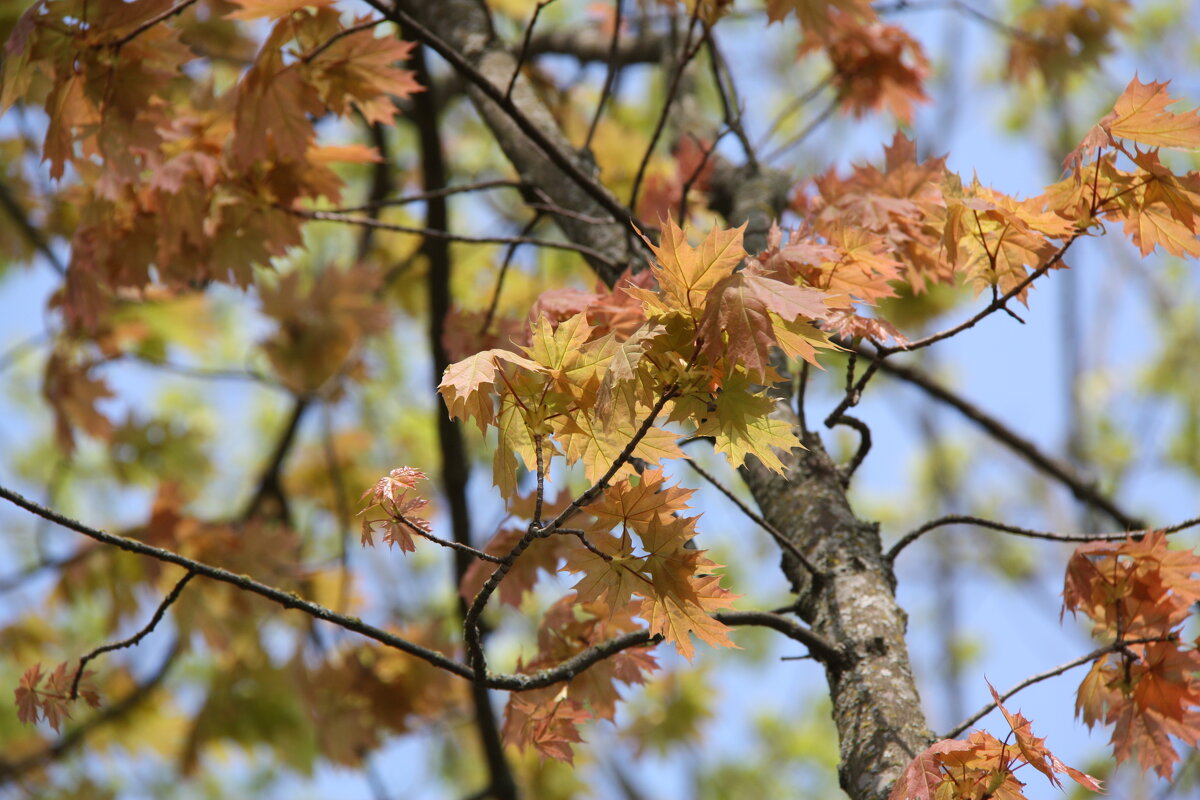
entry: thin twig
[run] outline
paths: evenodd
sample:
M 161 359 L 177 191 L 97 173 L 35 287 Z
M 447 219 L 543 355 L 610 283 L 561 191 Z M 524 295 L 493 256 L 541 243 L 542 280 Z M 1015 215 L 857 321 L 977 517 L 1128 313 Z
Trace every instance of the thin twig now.
M 198 0 L 184 0 L 174 6 L 165 10 L 154 17 L 146 21 L 124 36 L 112 42 L 104 43 L 99 46 L 107 46 L 115 48 L 120 48 L 153 27 L 185 10 Z
M 0 595 L 18 588 L 27 581 L 46 570 L 61 570 L 87 558 L 94 554 L 101 552 L 102 548 L 92 545 L 80 548 L 68 555 L 56 558 L 43 558 L 23 568 L 19 571 L 0 579 Z
M 634 450 L 648 432 L 666 404 L 677 393 L 677 387 L 673 384 L 664 389 L 660 398 L 637 431 L 603 475 L 586 490 L 572 500 L 570 504 L 551 521 L 541 526 L 531 524 L 528 531 L 504 557 L 497 569 L 492 572 L 472 601 L 464 622 L 468 660 L 474 670 L 482 676 L 486 670 L 486 661 L 480 641 L 479 618 L 490 597 L 523 552 L 537 539 L 553 534 L 584 507 L 591 503 L 607 486 L 609 482 L 632 456 Z
M 1200 525 L 1200 517 L 1191 518 L 1164 528 L 1089 534 L 1066 534 L 1037 530 L 995 521 L 970 515 L 952 514 L 929 521 L 905 535 L 886 553 L 885 558 L 890 564 L 908 546 L 925 534 L 933 530 L 950 525 L 970 525 L 1023 537 L 1057 542 L 1080 543 L 1103 541 L 1124 541 L 1131 538 L 1138 539 L 1153 531 L 1159 531 L 1168 534 L 1177 532 Z
M 1129 529 L 1145 529 L 1145 522 L 1123 510 L 1093 484 L 1083 479 L 1070 467 L 1045 454 L 1038 446 L 973 404 L 934 381 L 922 372 L 910 366 L 903 366 L 890 361 L 879 361 L 880 369 L 885 374 L 899 378 L 920 388 L 935 399 L 953 407 L 996 439 L 1042 472 L 1067 487 L 1077 499 L 1102 511 L 1120 525 Z
M 52 249 L 40 230 L 32 223 L 25 211 L 6 185 L 0 182 L 0 203 L 32 247 L 43 256 L 55 271 L 61 275 L 65 275 L 67 271 L 66 267 Z
M 98 647 L 81 657 L 75 673 L 69 697 L 72 701 L 78 698 L 79 685 L 84 674 L 87 663 L 102 654 L 134 646 L 153 631 L 162 619 L 166 611 L 180 596 L 184 588 L 197 573 L 189 570 L 175 585 L 159 605 L 148 623 L 136 633 L 125 639 Z
M 521 48 L 518 55 L 517 61 L 505 92 L 505 97 L 511 101 L 513 90 L 529 52 L 531 38 L 539 16 L 543 9 L 556 1 L 554 0 L 539 0 L 525 29 Z
M 678 216 L 678 221 L 681 227 L 686 218 L 689 195 L 694 184 L 707 166 L 721 139 L 734 129 L 726 127 L 705 150 L 700 161 L 683 183 L 680 196 L 680 202 Z
M 368 20 L 344 29 L 335 34 L 312 51 L 301 56 L 300 60 L 305 63 L 309 63 L 331 46 L 339 40 L 345 37 L 361 31 L 368 30 L 387 20 L 381 19 Z
M 626 649 L 661 643 L 664 637 L 642 630 L 627 633 L 588 648 L 555 666 L 532 673 L 501 676 L 489 676 L 489 685 L 512 691 L 525 691 L 545 687 L 575 677 L 592 665 Z M 725 625 L 768 627 L 808 647 L 813 656 L 826 664 L 844 665 L 849 657 L 834 643 L 794 620 L 765 611 L 720 611 L 711 617 Z
M 353 515 L 346 499 L 346 485 L 339 460 L 333 432 L 332 417 L 328 404 L 323 404 L 321 411 L 321 433 L 323 454 L 325 459 L 330 489 L 334 497 L 333 507 L 336 511 L 339 543 L 338 563 L 339 567 L 339 578 L 336 607 L 343 610 L 348 606 L 350 573 L 349 568 L 350 546 L 350 529 Z
M 722 108 L 723 119 L 728 129 L 733 132 L 741 144 L 748 165 L 757 172 L 758 169 L 757 156 L 742 123 L 742 109 L 738 102 L 738 94 L 732 73 L 719 47 L 715 33 L 709 32 L 707 43 L 713 76 Z
M 12 762 L 0 761 L 0 784 L 44 765 L 55 762 L 84 742 L 90 732 L 108 723 L 119 719 L 139 705 L 153 693 L 162 683 L 183 649 L 181 642 L 177 639 L 168 649 L 166 656 L 153 673 L 144 681 L 138 684 L 127 694 L 113 702 L 106 705 L 96 713 L 77 725 L 71 727 L 58 740 L 42 749 Z
M 502 559 L 460 542 L 446 540 L 424 530 L 414 524 L 404 515 L 397 515 L 393 517 L 407 526 L 412 533 L 439 545 L 471 556 L 478 559 L 498 564 L 502 563 Z
M 359 213 L 376 210 L 380 208 L 402 206 L 462 194 L 501 188 L 524 190 L 529 187 L 522 182 L 504 179 L 494 179 L 443 187 L 439 189 L 419 192 L 401 197 L 381 200 L 357 206 L 341 207 L 329 210 L 336 213 Z
M 499 107 L 513 122 L 559 169 L 619 222 L 637 221 L 631 211 L 615 200 L 595 178 L 584 173 L 579 165 L 562 152 L 520 109 L 468 61 L 466 57 L 405 11 L 391 6 L 381 0 L 366 0 L 366 2 L 381 13 L 399 23 L 403 28 L 439 54 L 480 92 Z
M 0 497 L 42 518 L 109 546 L 177 565 L 210 579 L 229 584 L 244 591 L 259 595 L 288 609 L 296 609 L 310 616 L 362 635 L 387 646 L 411 654 L 453 674 L 470 680 L 474 677 L 470 668 L 445 656 L 441 653 L 409 641 L 389 632 L 365 623 L 361 619 L 340 614 L 318 604 L 306 600 L 293 592 L 288 592 L 259 582 L 245 575 L 240 575 L 143 542 L 95 529 L 25 498 L 19 494 L 0 485 Z
M 848 487 L 855 473 L 864 461 L 872 446 L 872 438 L 869 426 L 857 417 L 843 413 L 834 420 L 835 425 L 841 425 L 852 428 L 859 433 L 860 439 L 859 444 L 850 460 L 841 471 L 841 479 L 843 486 Z
M 1084 232 L 1077 230 L 1065 239 L 1063 243 L 1053 255 L 1043 264 L 1031 272 L 1010 290 L 1001 295 L 973 316 L 955 326 L 919 339 L 890 346 L 878 345 L 878 353 L 882 358 L 897 352 L 911 352 L 952 337 L 971 328 L 993 313 L 1004 308 L 1009 301 L 1015 298 L 1042 276 L 1059 264 L 1071 246 Z
M 1110 653 L 1123 651 L 1130 645 L 1172 640 L 1171 637 L 1148 637 L 1144 638 L 1118 641 L 1099 648 L 1085 655 L 1046 671 L 1030 677 L 1020 682 L 999 696 L 1001 703 L 1029 686 L 1059 675 Z M 997 707 L 997 703 L 991 702 L 946 733 L 942 738 L 956 738 L 972 725 Z
M 606 255 L 590 247 L 567 241 L 558 241 L 526 237 L 486 237 L 461 235 L 439 230 L 386 222 L 367 217 L 360 217 L 324 211 L 315 211 L 291 208 L 283 208 L 290 214 L 307 219 L 365 226 L 377 229 L 441 239 L 453 242 L 477 244 L 528 244 L 540 247 L 577 252 L 607 265 L 615 269 L 619 266 Z
M 480 327 L 479 338 L 483 341 L 495 317 L 501 292 L 512 261 L 519 246 L 519 241 L 508 244 L 496 281 L 485 317 Z M 524 227 L 517 238 L 526 238 L 536 226 L 542 217 L 540 213 L 534 216 Z
M 808 90 L 793 100 L 782 110 L 776 116 L 768 126 L 766 131 L 759 140 L 758 147 L 764 147 L 786 119 L 798 111 L 805 105 L 812 100 L 832 82 L 835 73 L 829 72 Z
M 605 107 L 612 93 L 620 66 L 617 58 L 619 50 L 620 33 L 623 22 L 623 0 L 614 0 L 614 26 L 608 52 L 606 76 L 597 105 L 588 128 L 583 147 L 589 150 L 600 120 L 603 115 Z
M 257 482 L 255 491 L 241 515 L 244 520 L 262 512 L 264 502 L 270 498 L 278 502 L 280 518 L 286 523 L 290 518 L 290 510 L 288 500 L 283 488 L 282 475 L 283 467 L 288 455 L 295 444 L 302 421 L 311 404 L 310 398 L 298 395 L 293 401 L 292 409 L 270 457 Z
M 0 372 L 5 371 L 16 363 L 26 355 L 50 340 L 51 336 L 48 332 L 42 332 L 29 337 L 16 343 L 0 354 Z
M 715 477 L 702 468 L 697 462 L 690 458 L 685 458 L 686 463 L 702 477 L 734 504 L 741 512 L 771 536 L 779 546 L 789 553 L 815 578 L 821 577 L 821 573 L 802 551 L 769 522 L 751 509 Z
M 670 115 L 670 111 L 680 87 L 683 75 L 687 67 L 709 37 L 711 29 L 706 23 L 702 25 L 703 33 L 693 46 L 692 41 L 696 26 L 700 23 L 699 15 L 702 7 L 702 3 L 696 3 L 692 13 L 684 43 L 681 58 L 673 74 L 657 121 L 649 142 L 641 160 L 632 185 L 628 207 L 636 210 L 638 196 L 648 165 Z
M 835 97 L 795 136 L 790 140 L 763 157 L 764 161 L 768 162 L 773 161 L 802 143 L 810 135 L 822 124 L 831 117 L 841 100 L 840 95 Z

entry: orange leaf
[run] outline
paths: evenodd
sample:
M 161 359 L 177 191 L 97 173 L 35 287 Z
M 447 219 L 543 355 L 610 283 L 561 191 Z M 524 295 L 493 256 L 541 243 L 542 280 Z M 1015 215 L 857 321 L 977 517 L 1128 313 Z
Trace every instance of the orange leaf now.
M 1167 92 L 1168 83 L 1152 82 L 1144 85 L 1136 75 L 1130 82 L 1114 106 L 1114 110 L 1098 124 L 1112 136 L 1126 139 L 1154 147 L 1163 147 L 1183 149 L 1200 149 L 1200 114 L 1196 110 L 1180 113 L 1168 111 L 1166 107 L 1176 102 Z

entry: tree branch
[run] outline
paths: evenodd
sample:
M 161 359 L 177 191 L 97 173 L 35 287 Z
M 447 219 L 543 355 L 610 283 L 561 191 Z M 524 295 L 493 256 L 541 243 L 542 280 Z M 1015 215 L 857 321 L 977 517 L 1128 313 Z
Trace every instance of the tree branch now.
M 574 678 L 592 665 L 626 649 L 661 643 L 661 635 L 651 636 L 647 630 L 630 632 L 590 647 L 555 666 L 531 673 L 500 676 L 488 675 L 488 685 L 513 691 L 526 691 L 541 688 Z M 810 629 L 788 618 L 766 611 L 722 611 L 712 615 L 713 619 L 731 626 L 751 626 L 768 627 L 808 647 L 814 657 L 829 664 L 845 664 L 849 657 L 834 644 Z
M 960 524 L 970 525 L 1012 534 L 1021 537 L 1068 543 L 1083 543 L 1101 541 L 1124 541 L 1131 538 L 1139 539 L 1152 530 L 1160 530 L 1164 533 L 1173 533 L 1200 525 L 1200 517 L 1192 518 L 1161 529 L 1145 529 L 1139 532 L 1130 530 L 1119 532 L 1088 534 L 1065 534 L 1036 530 L 968 515 L 952 514 L 930 521 L 902 537 L 887 553 L 885 557 L 889 562 L 893 562 L 900 552 L 926 533 L 941 527 Z
M 176 584 L 159 605 L 148 623 L 136 633 L 125 639 L 98 647 L 81 657 L 73 679 L 69 698 L 75 701 L 78 697 L 78 689 L 87 663 L 100 655 L 104 653 L 135 646 L 154 630 L 163 617 L 167 609 L 176 601 L 189 581 L 197 574 L 190 569 Z
M 30 220 L 24 209 L 13 195 L 8 186 L 0 181 L 0 203 L 32 247 L 43 256 L 55 271 L 62 275 L 66 274 L 66 267 L 50 247 L 42 233 Z
M 922 338 L 891 346 L 879 346 L 878 351 L 880 359 L 897 352 L 911 352 L 952 337 L 971 328 L 998 310 L 1007 310 L 1007 303 L 1022 293 L 1038 279 L 1059 264 L 1071 246 L 1084 233 L 1078 230 L 1066 238 L 1054 254 L 1043 264 L 1031 272 L 1010 290 L 997 297 L 984 308 L 966 320 L 950 328 Z
M 918 369 L 880 360 L 878 364 L 881 371 L 920 388 L 932 397 L 954 408 L 981 427 L 994 438 L 1042 472 L 1067 487 L 1077 499 L 1102 511 L 1123 527 L 1134 530 L 1147 528 L 1145 522 L 1121 509 L 1112 499 L 1106 496 L 1093 484 L 1083 479 L 1070 467 L 1045 454 L 1037 445 L 1017 433 L 1006 425 L 933 380 Z
M 357 225 L 376 229 L 422 236 L 431 239 L 439 239 L 455 242 L 481 244 L 528 244 L 546 248 L 577 252 L 614 270 L 619 265 L 603 253 L 592 248 L 569 241 L 559 241 L 521 236 L 512 237 L 498 236 L 471 236 L 452 233 L 431 228 L 409 226 L 386 222 L 369 217 L 352 216 L 335 212 L 285 208 L 288 213 L 306 219 Z
M 296 436 L 305 413 L 311 404 L 307 397 L 298 396 L 294 400 L 292 410 L 270 458 L 257 483 L 257 487 L 241 516 L 242 519 L 248 519 L 263 511 L 263 504 L 269 499 L 275 499 L 279 505 L 279 515 L 286 525 L 290 520 L 290 512 L 288 500 L 282 486 L 282 474 L 283 465 L 296 440 Z
M 485 16 L 481 19 L 479 7 L 472 4 L 440 2 L 434 11 L 426 3 L 406 2 L 412 13 L 397 5 L 393 7 L 379 0 L 367 0 L 368 4 L 439 54 L 485 98 L 496 106 L 547 159 L 580 190 L 623 225 L 635 220 L 630 210 L 621 205 L 594 177 L 585 173 L 578 162 L 567 155 L 517 104 L 518 96 L 507 97 L 463 52 L 467 50 L 449 43 L 416 17 L 418 13 L 433 22 L 445 25 L 453 21 L 452 34 L 466 38 L 490 29 Z M 496 45 L 489 35 L 482 48 L 477 44 L 470 45 L 474 59 L 482 61 L 486 56 L 503 54 L 505 63 L 513 60 L 503 47 Z M 512 74 L 510 62 L 505 71 L 505 79 Z
M 340 614 L 322 606 L 304 599 L 294 592 L 288 592 L 259 582 L 249 577 L 191 559 L 177 553 L 132 539 L 108 533 L 88 526 L 29 500 L 0 485 L 0 497 L 42 518 L 107 545 L 182 567 L 202 576 L 260 596 L 285 608 L 298 610 L 314 618 L 328 622 L 424 660 L 451 673 L 469 680 L 474 677 L 470 668 L 440 653 L 409 641 L 389 632 L 365 623 L 361 619 Z
M 772 525 L 751 509 L 726 487 L 691 458 L 685 459 L 689 466 L 733 503 L 745 515 L 771 536 L 779 546 L 788 552 L 815 578 L 820 577 L 821 573 L 803 553 L 798 547 L 791 542 Z
M 1062 674 L 1069 670 L 1095 660 L 1109 653 L 1121 651 L 1130 645 L 1162 641 L 1169 641 L 1170 637 L 1149 637 L 1113 642 L 1076 659 L 1025 679 L 1000 695 L 1001 703 L 1029 686 Z M 945 734 L 940 738 L 955 738 L 998 706 L 994 701 L 985 705 L 981 709 Z
M 612 37 L 606 35 L 597 27 L 572 27 L 537 34 L 530 40 L 529 55 L 560 54 L 570 56 L 584 62 L 604 62 L 621 66 L 637 63 L 657 63 L 661 61 L 666 47 L 665 37 L 657 35 L 644 27 L 635 37 L 620 37 L 617 46 L 612 45 Z M 621 20 L 619 16 L 615 19 L 615 30 L 620 28 Z M 614 0 L 614 4 L 619 4 L 622 0 Z

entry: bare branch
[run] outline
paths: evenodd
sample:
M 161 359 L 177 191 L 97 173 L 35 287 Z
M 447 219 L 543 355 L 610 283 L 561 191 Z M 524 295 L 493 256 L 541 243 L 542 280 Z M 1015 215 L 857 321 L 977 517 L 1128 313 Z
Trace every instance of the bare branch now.
M 519 242 L 513 242 L 508 245 L 499 271 L 486 314 L 480 328 L 479 335 L 481 339 L 485 337 L 495 317 L 501 292 L 507 275 L 516 251 L 520 244 Z M 535 228 L 541 217 L 540 213 L 534 216 L 525 226 L 517 238 L 525 238 Z
M 311 403 L 307 397 L 295 397 L 289 418 L 257 483 L 257 487 L 241 516 L 242 519 L 248 519 L 263 511 L 263 504 L 269 499 L 274 499 L 279 505 L 278 514 L 285 523 L 290 519 L 289 503 L 282 484 L 282 471 L 284 463 L 295 443 L 302 420 Z
M 604 33 L 597 27 L 586 27 L 578 26 L 535 34 L 530 45 L 530 55 L 557 54 L 570 56 L 584 62 L 604 62 L 621 66 L 636 63 L 659 63 L 662 59 L 666 44 L 666 38 L 645 27 L 631 37 L 620 37 L 615 48 L 612 43 L 612 36 Z M 620 30 L 622 23 L 620 0 L 613 0 L 617 15 L 614 20 L 614 30 Z
M 531 673 L 488 677 L 489 685 L 513 691 L 526 691 L 552 685 L 575 677 L 594 664 L 626 649 L 660 643 L 663 639 L 660 635 L 651 636 L 647 630 L 628 633 L 590 647 L 555 666 Z M 808 647 L 815 658 L 831 665 L 844 664 L 849 658 L 837 646 L 808 628 L 788 618 L 765 611 L 722 611 L 712 615 L 714 619 L 730 626 L 752 626 L 769 627 Z
M 779 546 L 793 555 L 802 566 L 815 578 L 820 577 L 821 573 L 802 551 L 765 519 L 751 509 L 732 492 L 691 458 L 686 458 L 688 465 L 719 491 L 728 499 L 745 515 L 770 535 Z
M 31 221 L 23 208 L 11 192 L 7 185 L 0 183 L 0 204 L 33 248 L 43 256 L 55 271 L 62 275 L 66 274 L 66 267 L 50 247 L 42 233 Z
M 511 101 L 513 89 L 519 76 L 529 52 L 532 34 L 542 10 L 556 0 L 538 0 L 537 4 L 525 29 L 521 48 L 517 58 L 517 62 L 505 92 L 505 98 Z
M 533 141 L 551 162 L 618 221 L 633 220 L 633 214 L 613 198 L 596 179 L 583 173 L 577 164 L 569 158 L 517 107 L 512 98 L 507 97 L 469 62 L 460 52 L 404 10 L 390 6 L 380 0 L 367 0 L 368 4 L 389 18 L 394 20 L 445 59 L 480 92 L 499 107 L 528 138 Z
M 1124 541 L 1131 538 L 1138 539 L 1155 530 L 1165 533 L 1174 533 L 1193 527 L 1200 526 L 1200 516 L 1160 529 L 1145 529 L 1141 531 L 1128 531 L 1088 534 L 1063 534 L 1026 528 L 969 515 L 951 514 L 932 520 L 903 536 L 885 555 L 887 562 L 893 562 L 900 552 L 926 533 L 939 528 L 952 525 L 969 525 L 1002 532 L 1022 537 L 1051 541 L 1073 543 L 1082 543 L 1102 541 Z
M 880 369 L 886 374 L 899 378 L 920 388 L 934 398 L 954 408 L 1042 472 L 1067 487 L 1077 499 L 1102 511 L 1119 524 L 1131 530 L 1147 528 L 1145 522 L 1123 510 L 1092 483 L 1085 480 L 1070 467 L 1045 454 L 1038 446 L 990 415 L 935 381 L 914 367 L 898 365 L 890 361 L 879 361 Z
M 127 34 L 112 42 L 104 43 L 102 45 L 117 48 L 122 47 L 126 44 L 150 29 L 170 18 L 181 13 L 198 0 L 182 0 L 181 2 L 167 9 L 150 19 L 144 22 Z
M 699 16 L 702 5 L 697 3 L 692 13 L 683 47 L 683 52 L 670 82 L 659 117 L 635 175 L 630 194 L 629 208 L 636 209 L 638 196 L 647 167 L 667 122 L 670 111 L 680 87 L 682 78 L 687 67 L 710 36 L 711 30 L 707 24 L 703 24 L 701 37 L 693 44 L 694 29 L 700 24 Z
M 296 216 L 308 219 L 358 225 L 384 230 L 446 240 L 454 242 L 484 244 L 528 244 L 542 247 L 576 252 L 614 268 L 619 266 L 604 254 L 587 246 L 567 241 L 557 241 L 520 236 L 514 237 L 485 237 L 461 235 L 434 229 L 401 225 L 382 221 L 367 217 L 360 217 L 324 211 L 313 211 L 286 207 L 287 212 Z
M 104 653 L 135 646 L 155 629 L 167 610 L 178 598 L 187 584 L 196 575 L 194 571 L 189 570 L 176 584 L 159 605 L 147 625 L 131 636 L 119 641 L 98 647 L 81 657 L 73 679 L 69 697 L 72 701 L 77 699 L 79 686 L 88 662 Z
M 891 346 L 879 346 L 878 351 L 880 356 L 885 357 L 897 352 L 911 352 L 952 337 L 971 328 L 998 310 L 1006 309 L 1007 303 L 1018 296 L 1037 280 L 1059 264 L 1073 243 L 1083 234 L 1083 230 L 1078 230 L 1065 239 L 1054 254 L 1043 264 L 1031 272 L 1011 289 L 996 298 L 984 308 L 966 320 L 950 328 L 922 338 Z
M 623 0 L 614 0 L 614 19 L 613 28 L 607 54 L 607 67 L 605 79 L 597 105 L 593 115 L 585 138 L 584 147 L 589 148 L 614 87 L 621 62 L 618 59 L 621 29 L 623 22 Z
M 1085 655 L 1046 671 L 1030 677 L 1017 684 L 1005 692 L 1000 694 L 1001 703 L 1029 686 L 1062 674 L 1074 668 L 1095 660 L 1109 653 L 1125 650 L 1129 645 L 1163 641 L 1171 641 L 1172 637 L 1148 637 L 1144 638 L 1119 641 L 1098 648 Z M 985 704 L 981 709 L 945 734 L 940 738 L 955 738 L 997 707 L 996 702 Z
M 502 188 L 524 190 L 528 188 L 523 182 L 504 179 L 494 179 L 443 187 L 439 189 L 424 191 L 401 197 L 381 200 L 358 206 L 342 207 L 330 210 L 336 213 L 357 213 L 371 211 L 386 207 L 400 206 L 463 194 Z
M 434 650 L 429 649 L 384 630 L 365 623 L 361 619 L 340 614 L 318 604 L 306 600 L 293 592 L 288 592 L 259 582 L 245 575 L 240 575 L 140 541 L 108 533 L 88 526 L 29 500 L 0 485 L 0 497 L 38 516 L 104 544 L 185 568 L 201 576 L 234 586 L 239 589 L 258 595 L 285 608 L 298 610 L 314 618 L 325 621 L 364 636 L 387 646 L 413 655 L 453 674 L 470 680 L 474 677 L 470 668 Z
M 374 27 L 385 21 L 384 19 L 371 19 L 351 26 L 340 31 L 315 48 L 311 51 L 302 55 L 299 59 L 305 63 L 309 63 L 331 46 L 339 40 L 345 37 Z

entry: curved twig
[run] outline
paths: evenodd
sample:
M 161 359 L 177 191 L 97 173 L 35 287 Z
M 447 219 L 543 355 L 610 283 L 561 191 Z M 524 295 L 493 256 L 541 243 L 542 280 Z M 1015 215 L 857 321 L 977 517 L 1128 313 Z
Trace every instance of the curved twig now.
M 988 432 L 995 439 L 1008 447 L 1041 471 L 1066 486 L 1077 499 L 1102 511 L 1121 526 L 1134 530 L 1147 528 L 1145 522 L 1123 510 L 1110 498 L 1101 493 L 1097 487 L 1080 476 L 1070 467 L 1043 453 L 1038 446 L 966 400 L 934 381 L 919 370 L 887 361 L 879 360 L 879 369 L 886 374 L 902 379 L 920 388 L 934 398 L 954 408 Z
M 482 244 L 528 244 L 546 248 L 576 252 L 605 264 L 614 269 L 619 266 L 603 253 L 587 246 L 567 241 L 559 241 L 519 236 L 515 237 L 493 236 L 471 236 L 456 234 L 445 231 L 386 222 L 372 218 L 355 216 L 325 211 L 313 211 L 280 206 L 288 213 L 306 219 L 356 225 L 400 233 L 404 233 L 456 242 Z
M 786 538 L 783 534 L 760 515 L 751 509 L 726 487 L 691 458 L 685 458 L 686 463 L 727 498 L 738 507 L 740 511 L 770 535 L 778 545 L 789 553 L 815 578 L 820 577 L 822 573 L 815 566 L 796 545 Z
M 926 523 L 905 535 L 893 545 L 885 555 L 885 559 L 890 563 L 909 545 L 926 533 L 941 527 L 960 524 L 971 525 L 1024 537 L 1058 542 L 1081 543 L 1104 541 L 1124 541 L 1130 538 L 1139 538 L 1152 530 L 1114 532 L 1090 534 L 1065 534 L 1036 530 L 968 515 L 953 514 L 941 517 Z M 1200 525 L 1200 517 L 1195 517 L 1158 530 L 1170 534 Z
M 136 633 L 125 639 L 98 647 L 81 657 L 73 679 L 69 697 L 72 701 L 77 699 L 79 686 L 88 662 L 105 653 L 134 646 L 154 630 L 163 617 L 166 611 L 178 598 L 187 584 L 197 574 L 189 569 L 185 575 L 180 579 L 159 605 L 148 623 Z
M 1027 678 L 999 695 L 1001 703 L 1029 686 L 1062 674 L 1069 670 L 1095 660 L 1109 653 L 1121 651 L 1130 645 L 1162 641 L 1170 641 L 1172 637 L 1148 637 L 1144 638 L 1118 641 L 1099 648 L 1085 655 L 1046 671 Z M 957 726 L 944 734 L 941 738 L 951 739 L 961 735 L 964 731 L 997 707 L 997 702 L 990 702 Z
M 289 592 L 264 584 L 245 575 L 240 575 L 140 541 L 109 533 L 93 528 L 34 502 L 0 485 L 0 497 L 36 515 L 104 544 L 188 569 L 199 575 L 263 597 L 285 608 L 298 610 L 312 617 L 341 627 L 393 648 L 413 655 L 451 673 L 469 680 L 474 677 L 470 668 L 436 651 L 414 643 L 387 631 L 365 623 L 361 619 L 340 614 L 318 604 L 306 600 L 293 592 Z

